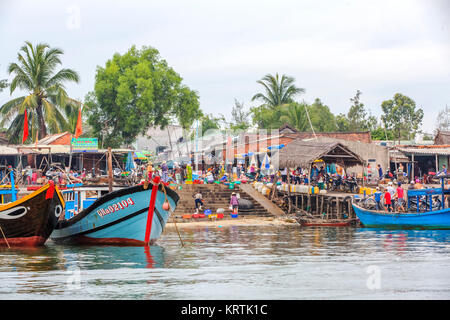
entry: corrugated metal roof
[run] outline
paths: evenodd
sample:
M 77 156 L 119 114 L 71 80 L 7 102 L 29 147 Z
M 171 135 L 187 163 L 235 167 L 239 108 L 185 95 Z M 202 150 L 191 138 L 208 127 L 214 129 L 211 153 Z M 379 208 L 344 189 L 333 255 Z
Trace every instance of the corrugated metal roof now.
M 397 147 L 395 148 L 405 154 L 436 155 L 450 155 L 450 145 L 444 145 L 440 146 L 439 145 L 435 146 L 431 146 L 411 147 L 408 146 L 404 147 Z

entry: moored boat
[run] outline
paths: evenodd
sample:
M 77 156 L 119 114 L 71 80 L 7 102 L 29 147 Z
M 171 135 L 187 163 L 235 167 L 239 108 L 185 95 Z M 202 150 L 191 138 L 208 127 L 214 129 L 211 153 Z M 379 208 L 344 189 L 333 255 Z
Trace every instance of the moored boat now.
M 58 188 L 52 181 L 30 194 L 16 200 L 16 196 L 17 192 L 14 187 L 14 183 L 12 180 L 12 186 L 10 192 L 2 190 L 2 195 L 11 193 L 13 201 L 5 204 L 0 204 L 0 247 L 11 246 L 25 246 L 32 247 L 44 245 L 47 240 L 54 229 L 60 216 L 64 209 L 64 200 Z
M 55 229 L 51 235 L 51 239 L 57 243 L 76 244 L 130 245 L 140 246 L 152 244 L 159 238 L 169 217 L 171 211 L 175 210 L 179 197 L 174 191 L 161 184 L 149 184 L 147 188 L 144 184 L 119 189 L 98 197 L 86 196 L 87 191 L 97 191 L 100 196 L 101 191 L 81 187 L 73 188 L 72 192 L 76 205 L 80 204 L 79 208 L 75 208 L 76 214 L 66 220 L 59 221 Z M 154 204 L 150 203 L 153 195 Z M 167 201 L 170 208 L 165 207 Z
M 450 229 L 450 208 L 424 212 L 399 213 L 401 212 L 386 212 L 366 209 L 354 204 L 353 205 L 356 214 L 364 226 L 369 227 L 401 228 L 433 229 Z

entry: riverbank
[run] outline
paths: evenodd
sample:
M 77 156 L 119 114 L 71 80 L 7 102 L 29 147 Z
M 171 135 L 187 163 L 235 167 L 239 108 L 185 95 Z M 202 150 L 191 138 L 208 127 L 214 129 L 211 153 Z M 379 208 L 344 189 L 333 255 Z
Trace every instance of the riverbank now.
M 198 227 L 220 227 L 243 226 L 275 226 L 294 225 L 299 223 L 295 219 L 287 217 L 262 217 L 242 216 L 238 218 L 220 219 L 216 220 L 188 221 L 176 221 L 176 226 L 180 229 Z M 165 228 L 168 229 L 175 228 L 175 224 L 171 218 L 167 223 Z

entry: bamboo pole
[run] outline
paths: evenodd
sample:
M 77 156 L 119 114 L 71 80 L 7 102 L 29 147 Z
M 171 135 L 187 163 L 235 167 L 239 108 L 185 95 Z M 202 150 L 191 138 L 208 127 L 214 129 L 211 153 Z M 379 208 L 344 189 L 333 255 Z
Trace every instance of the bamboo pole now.
M 288 189 L 288 214 L 292 213 L 291 212 L 292 206 L 292 204 L 290 189 L 291 185 L 290 184 L 290 170 L 287 166 L 286 170 L 287 170 Z
M 108 156 L 108 180 L 109 192 L 112 192 L 113 187 L 113 180 L 112 163 L 112 156 L 111 147 L 108 147 L 108 152 L 107 150 Z

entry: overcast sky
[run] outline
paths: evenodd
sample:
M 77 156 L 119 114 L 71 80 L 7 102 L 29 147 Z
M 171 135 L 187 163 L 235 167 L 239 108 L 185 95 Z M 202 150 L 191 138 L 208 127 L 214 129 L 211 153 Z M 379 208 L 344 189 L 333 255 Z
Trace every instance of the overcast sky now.
M 450 104 L 450 0 L 408 0 L 346 1 L 342 0 L 246 1 L 183 0 L 177 1 L 112 1 L 48 1 L 0 0 L 0 28 L 1 32 L 0 79 L 10 78 L 7 72 L 7 65 L 16 60 L 17 53 L 25 41 L 44 42 L 64 50 L 63 65 L 80 73 L 81 83 L 67 85 L 69 96 L 83 100 L 88 91 L 93 90 L 96 66 L 101 66 L 117 52 L 124 53 L 134 44 L 138 47 L 145 45 L 158 49 L 162 58 L 180 74 L 185 84 L 199 93 L 201 108 L 208 113 L 222 113 L 229 119 L 235 98 L 249 108 L 256 105 L 250 98 L 261 89 L 256 82 L 268 73 L 286 74 L 294 77 L 297 85 L 307 91 L 297 99 L 312 103 L 317 96 L 336 114 L 347 112 L 356 90 L 362 91 L 361 100 L 376 117 L 381 114 L 381 102 L 391 98 L 398 92 L 410 96 L 425 113 L 422 130 L 430 133 L 434 130 L 438 111 Z M 0 105 L 10 99 L 8 90 L 0 93 Z

